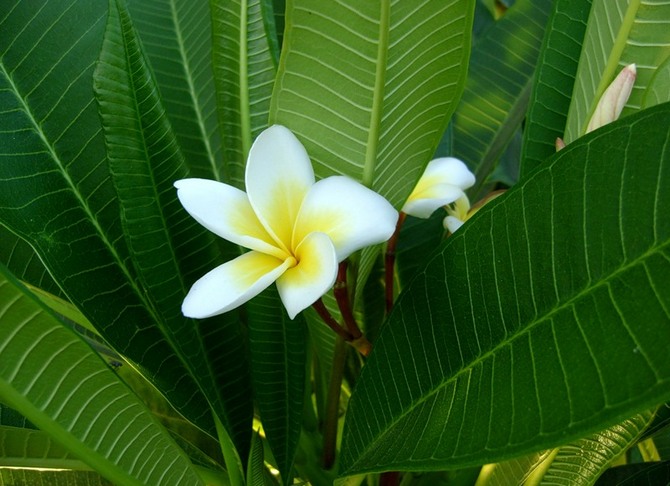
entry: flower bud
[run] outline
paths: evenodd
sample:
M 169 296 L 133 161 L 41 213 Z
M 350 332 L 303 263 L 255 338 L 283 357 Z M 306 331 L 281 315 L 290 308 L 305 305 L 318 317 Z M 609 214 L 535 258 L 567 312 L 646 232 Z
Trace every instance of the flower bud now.
M 604 92 L 587 126 L 586 134 L 609 123 L 617 120 L 630 95 L 636 78 L 636 68 L 635 64 L 630 64 L 621 70 L 617 76 Z

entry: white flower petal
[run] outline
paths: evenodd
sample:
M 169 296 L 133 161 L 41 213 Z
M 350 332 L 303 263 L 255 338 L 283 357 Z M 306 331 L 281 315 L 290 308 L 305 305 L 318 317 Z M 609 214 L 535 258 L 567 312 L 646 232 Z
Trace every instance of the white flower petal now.
M 322 232 L 329 236 L 335 247 L 338 261 L 342 261 L 353 252 L 361 248 L 388 240 L 395 230 L 398 217 L 398 213 L 383 196 L 348 178 L 341 176 L 332 176 L 315 183 L 305 198 L 297 220 L 293 237 L 294 245 L 300 242 L 312 232 Z
M 277 287 L 281 298 L 290 318 L 294 319 L 297 314 L 312 304 L 332 287 L 336 279 L 338 268 L 337 256 L 332 241 L 325 233 L 310 233 L 301 243 L 296 250 L 296 258 L 298 262 L 294 267 L 288 269 L 277 281 Z
M 452 234 L 460 228 L 465 222 L 456 217 L 449 215 L 444 218 L 443 223 L 444 227 L 449 230 Z
M 195 282 L 182 304 L 182 312 L 186 317 L 199 318 L 205 318 L 220 314 L 236 308 L 257 295 L 279 278 L 294 262 L 291 258 L 284 261 L 262 253 L 251 251 L 240 256 L 214 269 Z
M 250 149 L 245 178 L 246 189 L 251 204 L 264 227 L 288 248 L 295 220 L 305 195 L 314 182 L 314 173 L 308 154 L 303 146 L 290 130 L 282 126 L 274 125 L 262 132 L 257 138 Z
M 274 255 L 282 260 L 286 258 L 286 252 L 278 249 L 277 245 L 261 224 L 253 211 L 246 194 L 242 191 L 233 187 L 216 181 L 192 178 L 175 181 L 174 185 L 178 190 L 177 194 L 180 201 L 189 214 L 202 225 L 222 238 L 247 248 Z
M 402 209 L 403 212 L 409 215 L 420 218 L 429 218 L 432 213 L 438 208 L 454 202 L 465 195 L 463 191 L 457 186 L 450 184 L 436 184 L 427 187 L 420 193 L 414 192 L 411 199 L 406 202 Z
M 475 176 L 462 161 L 453 157 L 445 157 L 432 160 L 426 168 L 416 187 L 414 192 L 422 192 L 429 186 L 440 184 L 448 184 L 456 186 L 463 190 L 465 190 L 474 185 L 475 181 Z
M 588 133 L 609 123 L 618 119 L 632 91 L 636 78 L 636 65 L 632 64 L 623 68 L 617 76 L 608 87 L 601 97 L 590 120 L 585 133 Z

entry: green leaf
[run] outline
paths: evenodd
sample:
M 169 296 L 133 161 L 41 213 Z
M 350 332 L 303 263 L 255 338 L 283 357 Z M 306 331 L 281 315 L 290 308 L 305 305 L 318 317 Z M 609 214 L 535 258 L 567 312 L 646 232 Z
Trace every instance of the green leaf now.
M 651 80 L 644 95 L 643 102 L 643 107 L 646 108 L 670 101 L 670 55 L 664 62 L 658 67 Z
M 39 484 L 50 485 L 58 485 L 65 484 L 69 486 L 115 486 L 94 472 L 86 471 L 50 471 L 28 470 L 21 470 L 0 468 L 0 484 L 11 485 L 35 485 Z
M 468 76 L 461 101 L 454 115 L 454 156 L 464 161 L 475 172 L 476 184 L 469 191 L 477 200 L 485 195 L 488 178 L 525 116 L 534 72 L 538 58 L 540 45 L 553 4 L 553 0 L 519 0 L 476 44 L 471 55 Z
M 565 128 L 569 106 L 572 98 L 574 82 L 592 0 L 557 0 L 547 27 L 543 43 L 541 48 L 525 125 L 521 166 L 521 178 L 527 174 L 556 152 L 555 140 L 564 136 Z
M 284 484 L 291 484 L 291 470 L 301 430 L 305 381 L 306 339 L 306 324 L 302 315 L 298 315 L 295 320 L 290 320 L 283 308 L 277 290 L 273 287 L 254 298 L 248 305 L 249 325 L 249 334 L 255 398 L 257 402 L 265 435 L 274 456 Z
M 542 469 L 551 459 L 557 450 L 547 450 L 534 453 L 524 456 L 499 463 L 484 465 L 481 469 L 477 486 L 502 486 L 515 485 L 538 484 L 537 479 L 535 482 L 531 479 L 537 471 Z
M 82 2 L 73 0 L 66 2 L 27 2 L 0 2 L 0 194 L 0 222 L 32 246 L 70 301 L 77 306 L 112 346 L 139 367 L 185 417 L 212 433 L 214 429 L 208 405 L 193 379 L 155 325 L 144 294 L 130 261 L 119 218 L 119 208 L 107 165 L 103 134 L 93 95 L 92 76 L 104 33 L 107 2 L 98 1 Z
M 56 283 L 51 277 L 36 253 L 26 241 L 16 235 L 0 224 L 0 262 L 4 264 L 15 275 L 21 280 L 56 295 L 63 296 L 62 292 Z
M 4 357 L 0 364 L 0 400 L 17 410 L 103 476 L 116 484 L 202 484 L 185 456 L 155 419 L 103 361 L 69 329 L 63 327 L 57 318 L 51 314 L 10 275 L 0 266 L 0 302 L 4 303 L 0 313 L 0 353 Z
M 85 464 L 47 434 L 39 430 L 1 425 L 0 430 L 0 467 L 27 468 L 76 469 L 89 469 Z
M 135 270 L 155 323 L 197 382 L 243 456 L 249 445 L 252 416 L 251 391 L 243 373 L 232 382 L 222 379 L 207 358 L 206 343 L 198 323 L 181 315 L 181 303 L 188 289 L 186 282 L 191 282 L 216 265 L 214 240 L 211 234 L 182 209 L 172 183 L 189 175 L 183 157 L 161 104 L 155 82 L 147 65 L 128 13 L 119 0 L 111 0 L 107 27 L 99 61 L 94 74 L 94 86 L 104 128 L 110 169 L 121 207 L 121 217 Z M 216 339 L 232 342 L 219 359 L 219 366 L 229 368 L 246 361 L 242 335 L 233 315 L 215 319 L 222 329 Z
M 211 62 L 212 50 L 211 20 L 208 0 L 191 0 L 187 2 L 156 0 L 134 0 L 128 2 L 128 8 L 160 88 L 162 101 L 193 177 L 221 180 L 221 143 L 217 117 L 213 71 Z
M 543 484 L 561 484 L 573 486 L 590 485 L 620 456 L 637 441 L 651 421 L 654 415 L 653 411 L 647 411 L 628 419 L 605 430 L 561 447 L 542 477 Z
M 296 0 L 287 2 L 287 29 L 270 114 L 270 122 L 286 125 L 301 139 L 313 161 L 318 179 L 335 174 L 347 175 L 373 188 L 397 207 L 402 205 L 434 152 L 462 90 L 468 53 L 474 1 L 448 0 L 437 5 L 433 2 L 360 2 L 350 0 L 334 3 L 317 0 Z
M 622 113 L 622 117 L 640 109 L 645 91 L 658 66 L 670 56 L 670 5 L 665 2 L 644 2 L 640 0 L 594 0 L 588 23 L 577 74 L 573 97 L 568 116 L 565 138 L 566 143 L 570 143 L 583 134 L 602 94 L 623 66 L 633 63 L 637 63 L 637 78 L 630 97 Z
M 666 214 L 670 210 L 669 143 L 670 105 L 664 104 L 614 123 L 568 146 L 518 185 L 483 208 L 440 248 L 402 294 L 359 379 L 349 405 L 341 457 L 343 475 L 380 470 L 453 468 L 493 461 L 557 445 L 597 431 L 668 399 L 670 374 L 670 342 L 657 338 L 670 332 L 670 289 L 666 275 L 670 270 L 670 228 Z
M 224 145 L 224 174 L 226 182 L 243 189 L 244 185 L 244 173 L 247 155 L 253 139 L 267 126 L 270 101 L 276 70 L 273 54 L 265 28 L 261 4 L 263 0 L 212 0 L 213 47 L 213 65 L 215 76 L 219 117 Z
M 250 486 L 273 486 L 276 484 L 273 480 L 265 464 L 264 457 L 264 451 L 262 439 L 258 433 L 254 433 L 251 443 L 251 447 L 249 461 L 247 468 L 246 484 Z

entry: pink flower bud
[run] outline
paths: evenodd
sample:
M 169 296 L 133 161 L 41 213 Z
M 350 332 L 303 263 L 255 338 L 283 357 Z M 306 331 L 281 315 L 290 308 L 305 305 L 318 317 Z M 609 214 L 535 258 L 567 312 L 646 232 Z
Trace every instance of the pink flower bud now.
M 614 80 L 605 91 L 599 101 L 586 129 L 586 134 L 613 121 L 618 118 L 630 95 L 636 78 L 636 68 L 635 64 L 630 64 L 621 70 Z

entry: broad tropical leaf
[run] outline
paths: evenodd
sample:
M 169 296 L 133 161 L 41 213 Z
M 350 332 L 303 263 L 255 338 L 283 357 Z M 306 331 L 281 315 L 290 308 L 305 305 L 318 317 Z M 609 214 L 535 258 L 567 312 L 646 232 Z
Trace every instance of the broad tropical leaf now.
M 610 426 L 638 411 L 665 401 L 670 397 L 670 342 L 661 338 L 670 332 L 670 281 L 665 277 L 670 270 L 670 225 L 666 216 L 670 208 L 670 132 L 670 104 L 664 104 L 607 126 L 563 149 L 529 177 L 482 209 L 435 253 L 401 296 L 362 373 L 350 402 L 342 448 L 342 470 L 345 475 L 388 469 L 435 469 L 487 462 L 555 446 Z
M 126 485 L 163 484 L 202 484 L 183 453 L 156 420 L 96 353 L 67 328 L 1 266 L 0 267 L 0 347 L 0 400 L 20 412 L 42 430 L 48 433 L 63 446 L 112 482 Z
M 518 0 L 511 9 L 486 32 L 485 37 L 477 42 L 470 58 L 468 76 L 461 101 L 454 115 L 453 155 L 464 161 L 475 173 L 476 185 L 468 191 L 478 199 L 482 196 L 489 177 L 506 147 L 520 125 L 526 113 L 533 76 L 546 23 L 553 6 L 553 0 Z
M 556 0 L 553 13 L 548 23 L 539 57 L 524 130 L 521 166 L 521 178 L 527 174 L 556 152 L 555 144 L 556 138 L 564 136 L 568 110 L 571 102 L 575 78 L 592 0 Z
M 214 429 L 207 403 L 193 379 L 156 326 L 147 301 L 131 263 L 119 219 L 119 208 L 107 165 L 102 128 L 93 93 L 92 73 L 101 46 L 108 2 L 100 0 L 85 2 L 73 0 L 65 2 L 1 2 L 0 7 L 0 196 L 0 221 L 34 248 L 69 300 L 79 308 L 107 341 L 142 370 L 184 416 L 212 434 Z
M 654 74 L 644 95 L 643 102 L 643 107 L 646 108 L 670 101 L 670 54 L 667 59 L 660 65 Z
M 215 370 L 207 360 L 206 345 L 198 323 L 181 315 L 181 303 L 188 289 L 188 284 L 216 265 L 216 249 L 212 235 L 183 209 L 177 198 L 173 182 L 189 175 L 184 159 L 161 104 L 154 80 L 144 58 L 128 12 L 118 0 L 111 0 L 109 17 L 99 61 L 94 74 L 94 84 L 104 128 L 110 169 L 121 209 L 121 218 L 132 261 L 157 326 L 194 377 L 240 450 L 245 451 L 249 445 L 252 414 L 251 391 L 247 380 L 234 380 L 234 386 L 226 378 L 229 371 Z M 218 341 L 229 339 L 236 341 L 221 357 L 226 369 L 235 368 L 244 376 L 245 353 L 240 326 L 235 323 L 234 312 L 222 318 L 216 318 L 222 328 Z
M 583 134 L 602 94 L 623 66 L 633 63 L 637 63 L 637 77 L 633 90 L 621 116 L 635 112 L 641 108 L 645 92 L 658 66 L 670 57 L 670 4 L 666 1 L 644 2 L 640 0 L 594 0 L 587 27 L 578 69 L 572 102 L 570 106 L 565 135 L 565 142 L 570 143 Z
M 161 98 L 192 176 L 222 180 L 221 144 L 217 115 L 213 72 L 211 63 L 212 49 L 211 19 L 208 0 L 191 0 L 185 2 L 158 0 L 133 0 L 128 2 L 128 7 L 160 88 Z
M 305 145 L 314 163 L 317 177 L 321 178 L 335 174 L 347 175 L 373 188 L 398 207 L 404 202 L 436 148 L 460 94 L 464 80 L 474 2 L 449 0 L 438 4 L 426 1 L 408 3 L 386 0 L 379 3 L 348 1 L 328 3 L 317 0 L 296 0 L 287 2 L 287 22 L 291 27 L 286 36 L 271 108 L 270 122 L 285 125 L 295 132 Z
M 243 189 L 244 173 L 248 152 L 252 142 L 259 133 L 267 127 L 270 101 L 276 70 L 276 53 L 271 49 L 276 49 L 276 43 L 272 44 L 266 33 L 261 4 L 267 0 L 213 0 L 211 4 L 212 8 L 213 42 L 213 62 L 216 84 L 218 110 L 224 146 L 224 174 L 226 182 Z

